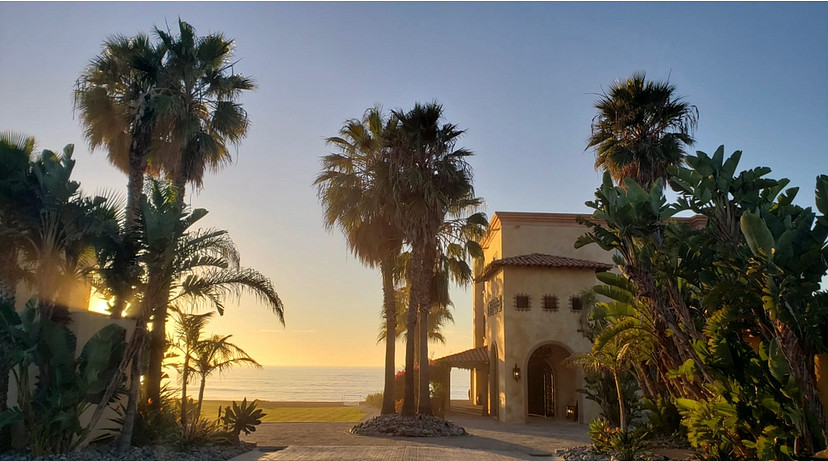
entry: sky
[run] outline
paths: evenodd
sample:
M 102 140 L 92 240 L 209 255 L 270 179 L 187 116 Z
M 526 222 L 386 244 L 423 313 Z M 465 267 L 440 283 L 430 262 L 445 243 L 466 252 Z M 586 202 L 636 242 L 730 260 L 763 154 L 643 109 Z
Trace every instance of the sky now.
M 641 69 L 653 80 L 669 80 L 700 113 L 694 149 L 712 154 L 722 144 L 727 153 L 742 149 L 741 169 L 770 166 L 774 178 L 785 177 L 801 189 L 796 203 L 813 207 L 815 175 L 828 173 L 828 27 L 828 3 L 480 3 L 476 2 L 444 3 L 267 3 L 126 3 L 0 3 L 0 130 L 36 136 L 39 149 L 59 150 L 66 144 L 75 143 L 75 176 L 87 194 L 111 189 L 126 194 L 126 176 L 107 163 L 105 151 L 90 152 L 72 105 L 72 85 L 109 35 L 151 33 L 154 26 L 174 28 L 179 17 L 193 25 L 200 36 L 218 31 L 235 40 L 236 71 L 254 78 L 259 88 L 240 99 L 251 119 L 251 129 L 236 153 L 234 164 L 205 178 L 203 190 L 188 193 L 190 205 L 210 210 L 202 225 L 227 229 L 239 248 L 243 264 L 270 276 L 285 305 L 286 328 L 265 308 L 246 296 L 208 327 L 216 333 L 232 334 L 235 342 L 263 364 L 298 366 L 383 366 L 384 347 L 376 342 L 380 324 L 381 294 L 379 271 L 363 267 L 349 252 L 341 234 L 324 230 L 321 207 L 312 183 L 320 168 L 320 158 L 331 152 L 323 140 L 336 134 L 346 119 L 359 118 L 366 109 L 380 103 L 385 109 L 409 109 L 417 102 L 439 101 L 448 121 L 468 131 L 458 144 L 471 150 L 476 193 L 486 200 L 486 211 L 589 212 L 585 205 L 600 182 L 592 151 L 585 150 L 597 96 L 613 82 Z M 459 288 L 453 291 L 455 324 L 445 327 L 446 345 L 432 347 L 434 358 L 472 348 L 472 291 Z

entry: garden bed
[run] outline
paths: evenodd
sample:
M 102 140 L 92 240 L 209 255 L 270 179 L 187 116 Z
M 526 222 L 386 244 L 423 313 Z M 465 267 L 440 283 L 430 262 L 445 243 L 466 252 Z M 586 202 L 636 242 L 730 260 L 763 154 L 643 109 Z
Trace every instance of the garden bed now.
M 111 444 L 91 446 L 81 452 L 43 456 L 35 458 L 27 453 L 6 453 L 0 454 L 0 458 L 4 461 L 29 461 L 33 460 L 44 461 L 169 461 L 173 460 L 180 461 L 224 461 L 254 449 L 256 444 L 244 443 L 238 446 L 226 445 L 216 445 L 193 447 L 186 450 L 181 450 L 174 447 L 160 445 L 156 446 L 134 447 L 125 453 L 118 453 Z

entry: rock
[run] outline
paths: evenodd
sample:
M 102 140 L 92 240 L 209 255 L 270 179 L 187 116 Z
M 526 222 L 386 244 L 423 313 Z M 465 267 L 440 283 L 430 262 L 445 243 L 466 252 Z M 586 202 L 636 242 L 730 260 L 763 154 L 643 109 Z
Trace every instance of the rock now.
M 397 414 L 388 414 L 379 416 L 358 424 L 348 431 L 353 434 L 373 436 L 433 437 L 448 437 L 469 435 L 464 428 L 458 426 L 449 421 L 438 417 L 422 415 L 404 416 Z
M 557 450 L 556 454 L 567 461 L 610 461 L 610 456 L 595 452 L 591 446 L 586 445 L 584 446 L 580 446 Z

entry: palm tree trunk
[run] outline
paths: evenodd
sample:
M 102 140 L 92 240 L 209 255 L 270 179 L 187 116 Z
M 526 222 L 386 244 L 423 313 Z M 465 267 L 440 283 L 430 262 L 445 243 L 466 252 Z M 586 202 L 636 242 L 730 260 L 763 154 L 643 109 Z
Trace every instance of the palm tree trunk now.
M 429 387 L 430 381 L 428 350 L 428 319 L 431 303 L 430 296 L 435 264 L 435 253 L 436 242 L 432 242 L 432 239 L 427 239 L 428 244 L 423 249 L 419 268 L 420 272 L 419 277 L 413 284 L 417 287 L 417 291 L 412 290 L 412 296 L 416 295 L 419 318 L 419 356 L 420 360 L 419 375 L 419 387 L 418 414 L 432 415 Z
M 166 351 L 166 329 L 168 302 L 171 288 L 169 277 L 151 275 L 150 280 L 166 279 L 158 290 L 157 296 L 153 294 L 153 311 L 152 330 L 150 334 L 149 351 L 149 361 L 147 373 L 147 395 L 151 408 L 156 410 L 160 409 L 160 401 L 163 359 Z M 147 286 L 147 296 L 155 292 L 156 287 Z
M 390 414 L 395 413 L 394 395 L 396 324 L 396 312 L 394 295 L 393 274 L 393 269 L 394 261 L 391 257 L 383 259 L 380 265 L 383 283 L 383 300 L 386 324 L 386 340 L 384 382 L 383 400 L 381 414 Z
M 125 230 L 128 235 L 133 234 L 139 223 L 138 219 L 140 211 L 140 198 L 143 191 L 144 177 L 147 167 L 147 149 L 150 143 L 152 131 L 150 124 L 152 116 L 152 111 L 148 104 L 150 97 L 147 92 L 142 99 L 139 110 L 133 119 L 132 139 L 128 156 L 129 167 Z
M 143 346 L 137 350 L 137 351 L 132 361 L 131 368 L 130 385 L 128 395 L 128 400 L 125 415 L 124 423 L 121 429 L 121 434 L 118 445 L 118 451 L 122 453 L 130 450 L 137 409 L 137 404 L 140 397 L 140 381 L 141 373 L 140 366 L 143 353 Z M 135 330 L 137 335 L 139 330 Z
M 404 386 L 404 400 L 401 414 L 407 416 L 413 416 L 415 412 L 414 362 L 416 330 L 418 318 L 418 302 L 421 297 L 419 291 L 425 288 L 421 282 L 423 269 L 424 257 L 423 253 L 424 249 L 422 245 L 415 245 L 412 249 L 412 256 L 408 267 L 409 275 L 408 279 L 411 283 L 409 294 L 409 308 L 407 316 L 406 346 Z
M 416 372 L 414 377 L 415 383 L 415 408 L 419 408 L 420 390 L 419 386 L 420 366 L 420 354 L 421 352 L 419 344 L 420 332 L 420 328 L 419 315 L 416 327 L 414 338 L 415 338 L 414 345 L 414 367 Z
M 182 390 L 181 411 L 180 415 L 181 423 L 182 427 L 186 427 L 187 419 L 187 385 L 189 377 L 189 349 L 184 358 L 184 362 L 182 370 Z
M 195 417 L 197 421 L 200 418 L 203 399 L 206 382 L 206 375 L 202 375 L 201 378 L 199 392 L 198 396 L 196 416 Z
M 163 372 L 163 362 L 166 346 L 166 327 L 168 302 L 170 295 L 171 285 L 169 277 L 164 277 L 159 274 L 153 278 L 153 274 L 150 274 L 150 280 L 163 281 L 163 285 L 157 288 L 158 292 L 153 304 L 152 335 L 150 345 L 149 367 L 147 374 L 147 395 L 152 409 L 160 409 L 160 401 L 161 383 Z M 184 209 L 184 197 L 186 182 L 186 177 L 180 174 L 174 178 L 173 183 L 176 189 L 176 204 L 180 209 Z M 155 290 L 156 288 L 148 286 L 147 291 Z
M 417 413 L 427 415 L 432 414 L 429 386 L 430 374 L 428 359 L 428 322 L 429 308 L 420 308 L 419 321 L 420 326 L 419 337 L 420 360 L 419 375 L 419 391 L 418 408 Z
M 173 185 L 175 186 L 177 195 L 176 200 L 179 205 L 183 207 L 187 181 L 186 177 L 182 174 L 177 174 L 173 180 Z

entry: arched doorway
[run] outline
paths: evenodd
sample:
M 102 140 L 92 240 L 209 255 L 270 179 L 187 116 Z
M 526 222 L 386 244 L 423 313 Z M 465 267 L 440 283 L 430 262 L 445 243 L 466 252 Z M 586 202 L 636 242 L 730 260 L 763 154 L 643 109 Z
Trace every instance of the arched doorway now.
M 563 362 L 570 354 L 564 347 L 553 344 L 548 344 L 540 347 L 533 352 L 529 359 L 527 366 L 527 415 L 561 419 L 566 417 L 565 407 L 577 404 L 576 379 L 576 373 L 574 369 L 565 366 Z

